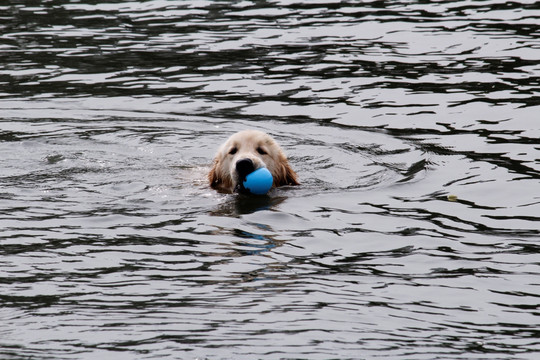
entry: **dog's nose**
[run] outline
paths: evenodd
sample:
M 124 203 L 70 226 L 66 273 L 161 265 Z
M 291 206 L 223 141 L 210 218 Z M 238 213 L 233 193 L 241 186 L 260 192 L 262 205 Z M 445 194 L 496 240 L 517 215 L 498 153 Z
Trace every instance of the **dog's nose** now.
M 252 160 L 250 159 L 241 159 L 236 162 L 236 170 L 239 176 L 242 180 L 244 180 L 246 176 L 255 170 L 255 168 Z

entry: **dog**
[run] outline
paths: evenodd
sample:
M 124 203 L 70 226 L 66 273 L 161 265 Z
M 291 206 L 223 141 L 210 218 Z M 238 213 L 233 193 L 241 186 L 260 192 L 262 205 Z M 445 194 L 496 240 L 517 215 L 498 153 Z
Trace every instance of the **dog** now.
M 211 187 L 221 192 L 228 193 L 238 192 L 239 193 L 248 193 L 249 191 L 244 188 L 243 183 L 247 175 L 261 167 L 265 167 L 269 170 L 273 177 L 273 187 L 277 187 L 287 185 L 299 185 L 298 176 L 289 164 L 288 159 L 279 145 L 271 136 L 261 131 L 255 130 L 246 130 L 233 134 L 225 143 L 220 146 L 214 159 L 212 167 L 208 175 L 208 179 Z

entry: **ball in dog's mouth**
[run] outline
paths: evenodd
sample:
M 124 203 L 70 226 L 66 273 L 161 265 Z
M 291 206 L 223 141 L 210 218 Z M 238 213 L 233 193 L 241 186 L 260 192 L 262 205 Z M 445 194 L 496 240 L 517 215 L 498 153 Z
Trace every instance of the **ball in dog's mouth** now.
M 271 188 L 273 184 L 273 177 L 271 173 L 267 168 L 263 167 L 256 170 L 248 174 L 245 179 L 242 183 L 242 189 L 247 190 L 250 194 L 259 195 L 266 195 Z

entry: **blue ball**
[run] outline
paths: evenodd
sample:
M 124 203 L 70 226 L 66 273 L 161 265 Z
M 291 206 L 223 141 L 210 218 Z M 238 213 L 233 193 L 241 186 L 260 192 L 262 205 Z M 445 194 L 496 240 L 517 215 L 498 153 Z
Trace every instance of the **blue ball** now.
M 244 188 L 250 191 L 250 193 L 257 195 L 266 195 L 272 186 L 273 182 L 273 178 L 271 172 L 266 168 L 259 168 L 246 176 L 246 180 L 243 182 Z

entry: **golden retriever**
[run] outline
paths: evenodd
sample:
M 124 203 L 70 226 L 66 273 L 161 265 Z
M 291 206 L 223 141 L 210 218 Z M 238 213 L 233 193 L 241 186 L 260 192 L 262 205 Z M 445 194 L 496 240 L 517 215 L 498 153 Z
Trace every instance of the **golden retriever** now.
M 299 185 L 297 176 L 289 164 L 287 158 L 282 150 L 275 140 L 269 135 L 261 131 L 253 130 L 245 130 L 232 135 L 218 150 L 214 160 L 213 165 L 208 175 L 208 179 L 211 187 L 219 191 L 229 193 L 235 192 L 244 193 L 248 191 L 242 186 L 246 176 L 258 168 L 265 167 L 269 170 L 273 177 L 273 187 L 277 187 L 285 185 Z

